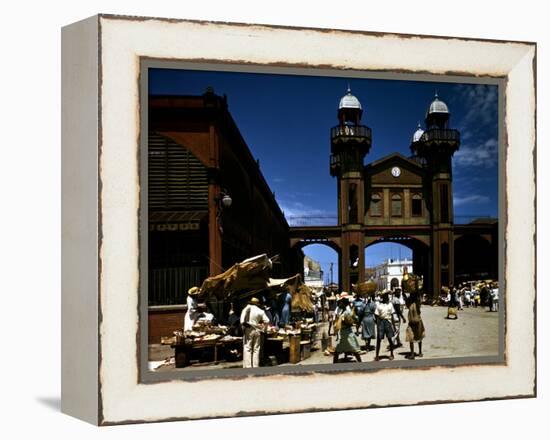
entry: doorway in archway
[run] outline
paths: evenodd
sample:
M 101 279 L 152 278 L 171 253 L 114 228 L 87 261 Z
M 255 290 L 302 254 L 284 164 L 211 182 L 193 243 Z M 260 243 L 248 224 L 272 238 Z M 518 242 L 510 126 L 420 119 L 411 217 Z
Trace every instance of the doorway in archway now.
M 412 238 L 404 238 L 398 241 L 394 239 L 382 237 L 369 245 L 365 249 L 366 279 L 371 279 L 376 282 L 379 290 L 391 290 L 396 287 L 400 286 L 404 271 L 410 273 L 414 273 L 422 277 L 423 281 L 424 287 L 429 289 L 430 280 L 429 263 L 429 247 L 420 240 Z
M 408 247 L 402 244 L 381 241 L 370 245 L 365 248 L 366 279 L 371 279 L 375 281 L 379 291 L 392 290 L 400 286 L 404 271 L 413 272 L 413 251 Z
M 498 279 L 498 248 L 483 237 L 478 235 L 465 235 L 456 239 L 454 243 L 455 263 L 455 280 L 457 284 L 475 280 L 488 279 Z
M 302 247 L 304 255 L 304 281 L 311 286 L 329 287 L 332 285 L 335 289 L 339 282 L 339 253 L 328 245 L 320 244 L 310 244 Z

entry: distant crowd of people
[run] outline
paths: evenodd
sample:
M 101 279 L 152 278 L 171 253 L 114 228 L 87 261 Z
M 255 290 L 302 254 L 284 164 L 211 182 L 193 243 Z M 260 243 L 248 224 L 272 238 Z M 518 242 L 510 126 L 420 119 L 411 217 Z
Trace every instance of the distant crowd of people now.
M 362 362 L 361 356 L 374 348 L 375 352 L 374 361 L 379 361 L 381 345 L 385 339 L 388 343 L 389 360 L 394 360 L 394 349 L 403 346 L 401 339 L 401 325 L 407 324 L 405 332 L 405 342 L 409 344 L 410 351 L 405 358 L 412 359 L 423 356 L 422 345 L 426 332 L 421 313 L 422 298 L 420 293 L 403 293 L 399 287 L 391 291 L 377 292 L 366 297 L 342 292 L 336 296 L 336 302 L 331 305 L 326 298 L 319 297 L 313 298 L 313 317 L 315 322 L 329 321 L 328 334 L 335 336 L 336 344 L 333 350 L 333 363 L 338 363 L 341 355 L 354 357 L 358 362 Z M 269 326 L 284 328 L 291 323 L 291 309 L 292 295 L 288 291 L 279 296 L 278 300 L 252 297 L 238 315 L 231 306 L 227 323 L 230 335 L 243 338 L 243 368 L 259 367 L 259 356 L 261 348 L 261 333 Z M 498 311 L 499 298 L 497 282 L 478 284 L 474 286 L 466 285 L 443 287 L 439 304 L 447 306 L 447 319 L 458 319 L 458 312 L 464 308 L 486 306 L 490 312 Z M 215 323 L 215 317 L 203 309 L 197 300 L 200 293 L 199 287 L 193 287 L 188 292 L 184 331 L 190 331 L 195 323 L 204 320 Z M 415 353 L 415 342 L 419 349 Z M 375 347 L 370 346 L 375 339 Z
M 497 282 L 490 282 L 488 283 L 481 283 L 472 286 L 465 284 L 460 284 L 457 288 L 453 286 L 443 288 L 440 302 L 448 307 L 447 319 L 457 319 L 458 315 L 457 311 L 472 307 L 487 307 L 489 312 L 495 312 L 499 310 L 499 291 Z
M 394 360 L 394 349 L 402 346 L 400 335 L 401 323 L 407 323 L 406 334 L 406 340 L 410 347 L 410 352 L 407 356 L 408 360 L 423 356 L 422 349 L 422 341 L 425 336 L 425 328 L 421 316 L 421 304 L 420 295 L 416 293 L 402 295 L 400 288 L 390 292 L 385 292 L 364 298 L 343 292 L 338 296 L 336 308 L 331 312 L 329 330 L 334 329 L 337 341 L 333 356 L 333 362 L 337 363 L 341 354 L 345 356 L 353 355 L 358 362 L 362 361 L 361 354 L 368 352 L 371 348 L 371 340 L 376 339 L 376 352 L 374 360 L 379 362 L 381 344 L 386 338 L 390 352 L 389 359 Z M 360 347 L 359 334 L 366 343 L 364 351 Z M 408 316 L 406 319 L 403 314 L 405 306 L 408 310 Z M 418 353 L 415 355 L 414 343 L 418 343 Z

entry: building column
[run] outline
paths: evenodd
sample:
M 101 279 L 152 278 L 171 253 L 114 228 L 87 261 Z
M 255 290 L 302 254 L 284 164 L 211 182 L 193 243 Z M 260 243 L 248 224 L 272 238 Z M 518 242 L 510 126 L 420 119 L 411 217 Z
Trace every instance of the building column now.
M 339 266 L 341 277 L 339 280 L 340 285 L 342 290 L 349 292 L 350 290 L 350 272 L 349 257 L 350 259 L 349 248 L 350 244 L 347 238 L 342 237 L 342 241 L 341 260 Z
M 358 279 L 359 283 L 362 283 L 366 281 L 365 266 L 366 265 L 365 254 L 364 239 L 362 239 L 359 248 L 359 262 L 358 271 L 359 269 Z M 362 232 L 361 235 L 363 235 Z
M 220 192 L 219 184 L 209 184 L 208 192 L 209 206 L 208 218 L 209 218 L 208 226 L 209 252 L 209 276 L 213 276 L 222 273 L 222 240 L 220 224 L 221 214 L 217 198 L 218 199 Z
M 219 149 L 217 133 L 214 125 L 210 123 L 209 132 L 209 163 L 208 212 L 209 256 L 209 276 L 213 276 L 223 272 L 222 265 L 222 250 L 221 213 L 219 203 L 219 199 L 221 192 L 221 188 L 219 184 Z
M 431 268 L 432 266 L 430 281 L 432 293 L 433 297 L 438 298 L 441 292 L 441 272 L 440 249 L 440 242 L 438 234 L 434 233 L 432 237 L 431 262 Z

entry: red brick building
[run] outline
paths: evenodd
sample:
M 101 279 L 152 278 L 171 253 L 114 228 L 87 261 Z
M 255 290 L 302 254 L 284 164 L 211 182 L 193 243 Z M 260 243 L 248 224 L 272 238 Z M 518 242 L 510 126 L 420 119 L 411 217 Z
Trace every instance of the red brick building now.
M 303 270 L 303 252 L 290 248 L 289 227 L 259 167 L 228 110 L 227 99 L 216 95 L 211 89 L 201 96 L 150 96 L 148 124 L 148 202 L 149 238 L 148 242 L 149 284 L 149 342 L 159 342 L 161 334 L 169 336 L 183 321 L 185 299 L 189 288 L 200 284 L 208 276 L 218 274 L 236 262 L 263 253 L 280 256 L 273 268 L 273 277 L 291 276 Z

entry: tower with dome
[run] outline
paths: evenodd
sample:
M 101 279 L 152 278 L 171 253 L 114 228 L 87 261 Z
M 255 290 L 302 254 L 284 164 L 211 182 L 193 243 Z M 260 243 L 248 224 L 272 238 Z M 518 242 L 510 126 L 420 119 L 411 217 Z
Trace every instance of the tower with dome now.
M 338 199 L 338 236 L 331 239 L 340 254 L 339 277 L 342 289 L 350 290 L 354 284 L 365 281 L 365 249 L 374 244 L 382 242 L 392 242 L 402 244 L 410 248 L 413 254 L 413 272 L 423 276 L 425 289 L 438 296 L 441 286 L 452 285 L 454 278 L 454 239 L 455 229 L 453 211 L 452 170 L 452 157 L 461 144 L 459 131 L 450 127 L 450 109 L 437 93 L 428 105 L 423 126 L 419 123 L 411 138 L 410 148 L 412 155 L 407 157 L 397 152 L 370 163 L 364 163 L 373 146 L 371 130 L 365 123 L 364 106 L 348 85 L 346 93 L 340 98 L 337 115 L 338 124 L 331 129 L 330 136 L 331 147 L 330 174 L 337 179 Z
M 341 263 L 339 267 L 339 279 L 343 280 L 344 289 L 349 291 L 352 284 L 365 281 L 364 236 L 363 230 L 364 226 L 365 198 L 363 169 L 365 156 L 369 153 L 371 145 L 371 129 L 361 123 L 363 108 L 357 97 L 352 94 L 349 85 L 347 92 L 340 100 L 337 113 L 338 125 L 332 128 L 330 133 L 331 145 L 330 172 L 332 176 L 337 178 L 338 210 L 338 225 L 340 229 Z

